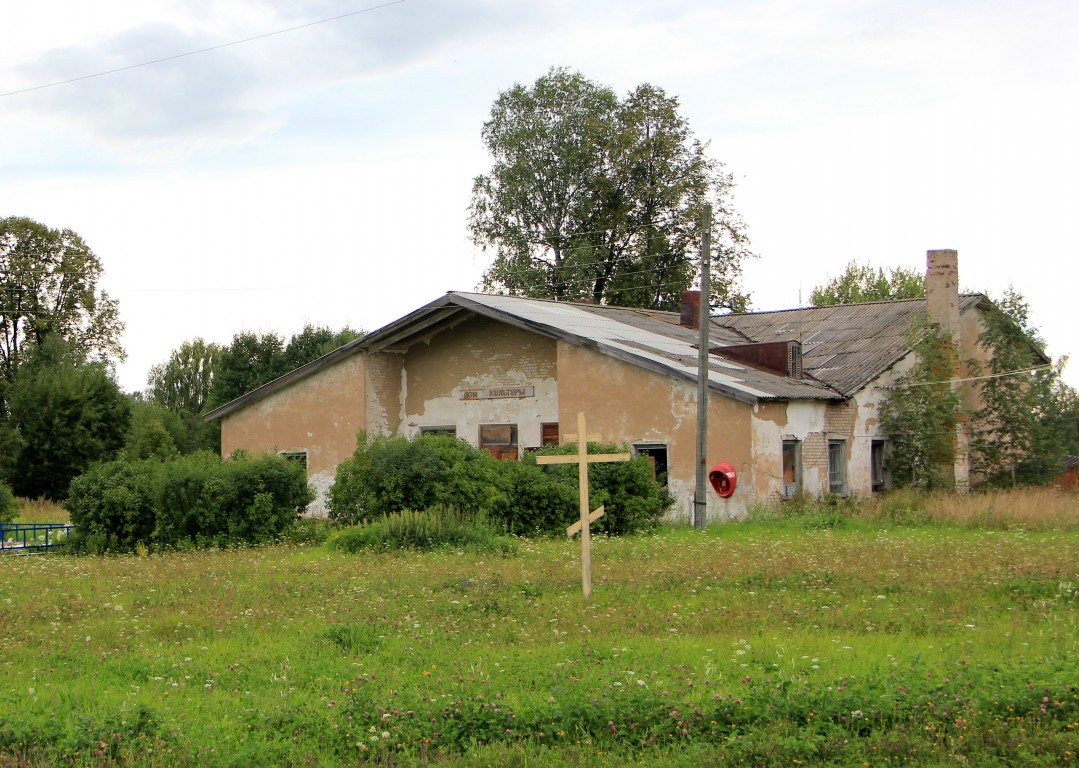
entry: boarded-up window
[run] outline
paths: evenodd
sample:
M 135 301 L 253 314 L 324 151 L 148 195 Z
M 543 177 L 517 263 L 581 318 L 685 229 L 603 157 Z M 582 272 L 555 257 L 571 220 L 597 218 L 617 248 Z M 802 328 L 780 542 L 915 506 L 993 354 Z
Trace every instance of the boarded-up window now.
M 546 423 L 541 425 L 541 446 L 558 445 L 560 441 L 559 427 L 558 423 Z
M 517 429 L 516 424 L 502 424 L 500 425 L 481 425 L 479 429 L 479 447 L 488 452 L 497 459 L 504 460 L 516 460 L 518 456 Z

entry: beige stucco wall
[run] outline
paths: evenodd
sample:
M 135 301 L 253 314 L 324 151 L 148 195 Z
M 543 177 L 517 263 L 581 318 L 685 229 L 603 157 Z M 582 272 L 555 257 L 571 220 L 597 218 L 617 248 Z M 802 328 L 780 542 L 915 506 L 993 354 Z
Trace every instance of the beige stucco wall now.
M 668 488 L 677 500 L 669 516 L 676 520 L 691 520 L 696 471 L 696 384 L 649 371 L 586 348 L 558 342 L 559 420 L 562 432 L 576 432 L 577 413 L 583 411 L 586 415 L 588 431 L 606 441 L 634 444 L 661 443 L 668 445 Z M 755 496 L 754 478 L 750 468 L 753 406 L 710 392 L 707 452 L 708 468 L 721 461 L 732 464 L 740 476 L 734 496 L 723 500 L 709 488 L 707 513 L 710 520 L 738 516 Z
M 541 423 L 558 421 L 557 355 L 553 339 L 479 316 L 472 316 L 449 331 L 435 335 L 430 342 L 412 345 L 403 357 L 402 387 L 397 394 L 402 421 L 393 431 L 408 436 L 418 434 L 423 427 L 453 426 L 458 437 L 477 446 L 480 424 L 517 424 L 520 449 L 541 445 Z M 464 391 L 531 386 L 531 396 L 470 400 L 461 399 Z
M 355 450 L 357 432 L 365 428 L 365 355 L 356 354 L 222 418 L 222 454 L 226 456 L 239 448 L 254 453 L 265 452 L 306 451 L 309 476 L 320 497 L 309 510 L 314 514 L 324 513 L 323 497 L 332 481 L 337 465 Z

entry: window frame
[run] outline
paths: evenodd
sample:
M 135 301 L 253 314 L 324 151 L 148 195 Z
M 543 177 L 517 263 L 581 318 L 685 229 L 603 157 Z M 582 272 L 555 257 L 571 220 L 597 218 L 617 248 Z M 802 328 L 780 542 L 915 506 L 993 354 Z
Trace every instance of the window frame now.
M 308 463 L 309 453 L 306 448 L 304 449 L 296 449 L 292 450 L 278 451 L 277 455 L 286 460 L 286 461 L 300 463 L 304 470 L 305 474 L 308 472 L 309 462 Z
M 520 458 L 519 432 L 517 423 L 493 423 L 479 425 L 477 431 L 477 445 L 480 450 L 486 451 L 499 460 L 516 460 Z M 493 428 L 510 428 L 510 441 L 506 443 L 496 442 L 484 442 L 484 430 Z
M 419 426 L 419 432 L 420 436 L 431 435 L 447 435 L 456 438 L 456 425 L 433 425 L 431 426 Z
M 794 438 L 782 439 L 781 450 L 782 476 L 781 474 L 782 488 L 781 496 L 786 499 L 792 498 L 800 493 L 802 489 L 802 441 Z M 791 458 L 792 483 L 787 483 L 787 461 L 788 447 L 792 449 L 790 452 Z
M 883 439 L 874 439 L 871 441 L 870 460 L 870 472 L 871 488 L 872 492 L 878 493 L 885 490 L 889 487 L 887 472 L 885 468 L 885 461 L 886 441 Z
M 842 496 L 848 495 L 848 476 L 847 439 L 828 439 L 827 445 L 828 451 L 828 492 L 833 495 Z
M 633 456 L 647 456 L 651 463 L 654 479 L 663 478 L 662 485 L 667 488 L 670 470 L 669 455 L 669 444 L 660 442 L 649 442 L 632 445 Z M 662 453 L 662 460 L 659 459 Z

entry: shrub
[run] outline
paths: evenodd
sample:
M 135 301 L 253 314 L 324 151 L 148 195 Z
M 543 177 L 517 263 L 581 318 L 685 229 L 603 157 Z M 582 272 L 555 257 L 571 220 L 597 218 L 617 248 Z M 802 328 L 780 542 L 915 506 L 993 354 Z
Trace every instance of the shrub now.
M 352 525 L 363 519 L 411 509 L 425 509 L 438 505 L 449 505 L 473 513 L 490 511 L 499 501 L 498 464 L 491 456 L 458 439 L 442 435 L 425 435 L 411 440 L 404 437 L 368 437 L 361 432 L 356 452 L 337 467 L 336 478 L 328 499 L 331 519 Z
M 410 440 L 403 437 L 361 437 L 355 453 L 338 467 L 335 482 L 329 494 L 330 518 L 348 524 L 406 510 L 422 510 L 437 506 L 454 507 L 468 514 L 484 514 L 501 521 L 513 534 L 557 534 L 578 518 L 578 473 L 575 465 L 536 466 L 533 453 L 520 462 L 500 461 L 463 441 L 447 436 L 426 435 Z M 670 495 L 653 479 L 651 466 L 644 456 L 626 462 L 592 465 L 589 470 L 592 508 L 605 505 L 605 516 L 595 523 L 595 530 L 620 535 L 655 524 L 672 502 Z M 538 451 L 539 455 L 573 453 L 576 446 L 555 446 Z M 589 452 L 624 452 L 626 448 L 622 446 L 592 444 Z
M 226 481 L 218 523 L 220 534 L 227 534 L 228 538 L 243 542 L 262 542 L 271 540 L 285 531 L 301 516 L 314 495 L 308 484 L 305 468 L 300 464 L 273 455 L 263 455 L 252 459 L 224 462 Z
M 606 513 L 593 524 L 593 530 L 613 534 L 627 534 L 656 525 L 674 501 L 668 491 L 653 478 L 651 465 L 646 456 L 637 456 L 626 462 L 594 463 L 589 466 L 590 505 L 593 510 L 603 505 Z M 577 513 L 579 481 L 577 464 L 545 465 L 542 469 L 572 491 L 574 499 L 572 510 Z M 534 464 L 536 456 L 573 454 L 577 452 L 577 446 L 572 444 L 557 446 L 548 446 L 525 457 L 525 461 Z M 589 443 L 587 451 L 591 454 L 628 452 L 626 445 Z M 571 523 L 578 515 L 571 515 Z
M 492 512 L 492 516 L 501 520 L 509 532 L 516 535 L 551 535 L 564 531 L 565 527 L 579 519 L 578 499 L 579 495 L 575 485 L 527 459 L 521 462 L 500 462 L 500 470 L 503 493 L 500 501 Z
M 370 523 L 337 531 L 328 536 L 327 545 L 330 549 L 351 553 L 363 550 L 375 550 L 459 548 L 479 552 L 505 554 L 515 554 L 518 548 L 515 541 L 482 515 L 468 515 L 451 508 L 436 507 L 423 512 L 403 511 L 390 514 Z
M 266 542 L 282 534 L 296 521 L 312 498 L 303 467 L 273 455 L 225 462 L 212 453 L 200 453 L 165 463 L 152 459 L 131 462 L 120 460 L 98 465 L 74 480 L 66 505 L 76 529 L 72 547 L 86 552 L 132 551 L 139 545 L 169 546 Z
M 130 550 L 137 544 L 151 541 L 155 526 L 157 489 L 162 465 L 156 459 L 135 462 L 115 461 L 97 465 L 73 480 L 65 504 L 75 529 L 71 545 L 75 549 L 97 554 L 107 551 Z
M 19 506 L 10 488 L 2 482 L 0 482 L 0 523 L 9 522 L 13 521 L 18 514 Z

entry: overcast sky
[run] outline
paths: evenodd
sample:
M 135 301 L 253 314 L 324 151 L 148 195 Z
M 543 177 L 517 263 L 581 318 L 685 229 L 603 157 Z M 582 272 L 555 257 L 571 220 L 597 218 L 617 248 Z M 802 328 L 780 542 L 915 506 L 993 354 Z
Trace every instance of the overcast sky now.
M 1072 0 L 535 0 L 406 0 L 376 8 L 373 0 L 37 0 L 0 6 L 0 94 L 229 43 L 369 8 L 345 18 L 157 64 L 0 98 L 0 216 L 18 215 L 79 232 L 105 265 L 104 288 L 120 302 L 128 361 L 117 368 L 125 390 L 143 389 L 149 368 L 191 337 L 226 343 L 241 329 L 293 335 L 306 323 L 373 330 L 451 290 L 474 290 L 490 258 L 468 241 L 466 219 L 472 178 L 490 168 L 479 134 L 494 98 L 515 82 L 530 84 L 552 66 L 569 66 L 621 93 L 648 81 L 677 97 L 693 131 L 737 179 L 734 204 L 745 218 L 758 259 L 746 265 L 745 280 L 755 310 L 793 308 L 850 261 L 923 270 L 927 249 L 957 248 L 962 288 L 999 295 L 1011 284 L 1027 297 L 1053 357 L 1079 353 L 1076 256 L 1079 251 L 1079 4 Z M 1079 386 L 1079 357 L 1065 375 Z

